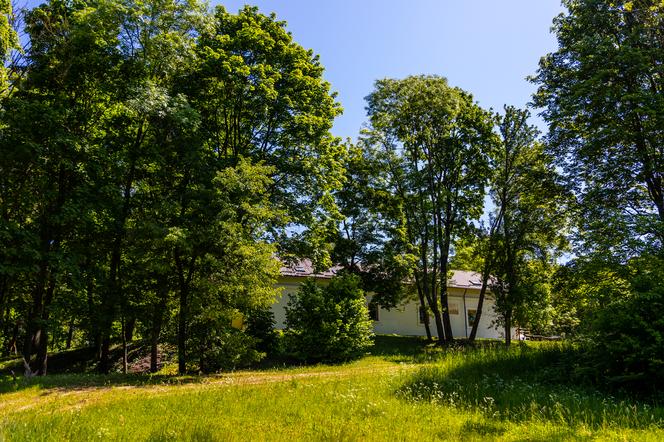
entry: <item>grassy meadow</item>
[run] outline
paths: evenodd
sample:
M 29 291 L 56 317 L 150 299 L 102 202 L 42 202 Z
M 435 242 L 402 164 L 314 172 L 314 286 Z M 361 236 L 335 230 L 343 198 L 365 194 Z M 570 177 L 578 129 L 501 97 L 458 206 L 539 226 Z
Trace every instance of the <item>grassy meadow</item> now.
M 487 342 L 477 348 L 437 349 L 413 338 L 379 337 L 372 353 L 353 363 L 304 367 L 277 367 L 216 375 L 178 377 L 165 372 L 155 375 L 120 375 L 66 374 L 30 379 L 5 377 L 7 363 L 0 362 L 0 440 L 103 440 L 152 441 L 185 440 L 197 441 L 288 440 L 552 440 L 664 440 L 664 406 L 654 398 L 643 402 L 564 382 L 565 372 L 558 364 L 566 349 L 556 344 L 516 345 L 509 351 Z

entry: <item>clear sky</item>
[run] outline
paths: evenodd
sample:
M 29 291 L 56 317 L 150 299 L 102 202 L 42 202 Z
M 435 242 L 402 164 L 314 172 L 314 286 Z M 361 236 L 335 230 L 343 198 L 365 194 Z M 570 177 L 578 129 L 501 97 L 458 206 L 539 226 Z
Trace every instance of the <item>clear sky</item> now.
M 344 114 L 336 119 L 334 135 L 355 138 L 366 119 L 364 97 L 370 93 L 376 78 L 400 78 L 417 74 L 435 74 L 447 77 L 451 85 L 470 91 L 482 106 L 501 111 L 503 104 L 526 106 L 535 87 L 524 79 L 536 71 L 539 58 L 557 47 L 556 41 L 550 30 L 552 19 L 563 11 L 559 0 L 256 0 L 249 2 L 265 13 L 275 12 L 278 18 L 285 21 L 296 42 L 320 55 L 326 74 L 344 109 Z M 230 12 L 236 12 L 248 1 L 244 0 L 212 1 L 223 4 Z M 543 129 L 543 125 L 537 117 L 532 121 Z

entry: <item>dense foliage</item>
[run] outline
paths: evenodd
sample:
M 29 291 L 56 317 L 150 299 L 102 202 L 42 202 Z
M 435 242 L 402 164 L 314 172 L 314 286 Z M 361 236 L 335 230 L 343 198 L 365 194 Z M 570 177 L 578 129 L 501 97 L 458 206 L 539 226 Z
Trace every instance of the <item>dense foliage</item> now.
M 570 367 L 575 375 L 608 385 L 664 388 L 664 331 L 661 317 L 664 289 L 664 4 L 659 0 L 563 0 L 566 11 L 553 21 L 560 48 L 542 58 L 533 81 L 538 88 L 533 100 L 550 129 L 543 138 L 529 122 L 530 113 L 505 105 L 503 114 L 481 108 L 471 94 L 434 75 L 378 80 L 367 98 L 368 123 L 355 146 L 331 136 L 333 120 L 341 111 L 317 56 L 296 43 L 283 22 L 247 6 L 235 14 L 191 0 L 50 0 L 15 17 L 10 1 L 0 2 L 0 355 L 22 355 L 28 374 L 47 374 L 49 351 L 92 347 L 99 372 L 111 371 L 111 353 L 121 348 L 126 372 L 130 342 L 139 338 L 150 344 L 150 370 L 158 371 L 160 346 L 177 347 L 178 370 L 215 371 L 245 366 L 282 349 L 302 361 L 347 360 L 371 346 L 371 327 L 363 294 L 372 292 L 372 302 L 388 309 L 418 299 L 429 338 L 451 344 L 454 339 L 448 308 L 447 280 L 453 267 L 481 273 L 481 293 L 470 341 L 476 336 L 485 296 L 492 296 L 508 346 L 514 325 L 540 334 L 575 337 L 584 352 Z M 323 286 L 308 280 L 289 304 L 284 342 L 277 338 L 269 307 L 279 293 L 275 285 L 281 262 L 310 257 L 317 270 L 338 263 L 346 272 Z
M 587 349 L 579 367 L 600 382 L 622 385 L 662 387 L 664 380 L 662 365 L 663 334 L 660 314 L 664 284 L 662 276 L 664 247 L 664 140 L 662 129 L 664 118 L 663 80 L 664 52 L 664 3 L 652 0 L 618 1 L 590 0 L 569 0 L 563 2 L 569 11 L 553 21 L 560 49 L 543 57 L 534 80 L 539 88 L 534 98 L 550 127 L 546 147 L 556 158 L 575 196 L 574 259 L 556 272 L 554 301 L 557 305 L 556 319 L 560 330 L 577 333 Z
M 278 294 L 274 286 L 280 265 L 276 257 L 296 253 L 329 264 L 324 232 L 335 225 L 337 213 L 330 193 L 341 184 L 345 148 L 328 132 L 339 110 L 317 57 L 294 42 L 283 23 L 248 6 L 232 15 L 221 6 L 212 11 L 196 0 L 50 1 L 25 13 L 25 47 L 23 57 L 12 57 L 10 87 L 0 103 L 0 352 L 22 354 L 35 373 L 46 374 L 48 350 L 92 345 L 98 353 L 99 370 L 108 372 L 111 346 L 122 343 L 126 355 L 127 342 L 140 336 L 152 345 L 152 370 L 157 370 L 158 347 L 163 341 L 178 345 L 179 371 L 184 372 L 194 360 L 206 371 L 242 365 L 253 350 L 255 339 L 230 327 L 233 317 L 268 307 Z M 12 47 L 14 37 L 0 22 L 2 51 Z
M 367 107 L 370 124 L 364 135 L 364 142 L 380 170 L 380 181 L 385 192 L 391 195 L 392 202 L 382 214 L 398 227 L 384 233 L 400 245 L 401 253 L 409 255 L 421 308 L 432 311 L 437 334 L 441 342 L 454 340 L 448 309 L 447 281 L 450 255 L 454 243 L 482 214 L 490 155 L 495 143 L 494 120 L 493 115 L 475 103 L 471 94 L 459 88 L 449 86 L 445 78 L 434 76 L 413 76 L 402 80 L 388 79 L 376 81 L 375 89 L 367 98 Z M 430 327 L 426 319 L 427 335 L 431 337 Z
M 304 361 L 344 361 L 360 356 L 373 344 L 372 322 L 369 317 L 364 291 L 360 288 L 360 278 L 355 275 L 340 275 L 330 280 L 329 284 L 321 285 L 312 279 L 307 280 L 291 298 L 286 309 L 286 327 L 284 334 L 286 352 L 291 356 Z

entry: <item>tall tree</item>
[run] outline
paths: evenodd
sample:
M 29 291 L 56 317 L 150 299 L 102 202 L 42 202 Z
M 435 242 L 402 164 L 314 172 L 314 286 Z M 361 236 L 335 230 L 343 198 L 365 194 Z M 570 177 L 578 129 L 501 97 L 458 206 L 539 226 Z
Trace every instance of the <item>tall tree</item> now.
M 196 48 L 197 60 L 196 67 L 180 85 L 181 94 L 187 95 L 202 121 L 196 133 L 200 141 L 200 153 L 194 157 L 197 163 L 182 162 L 176 174 L 179 214 L 174 218 L 176 227 L 187 220 L 189 212 L 203 209 L 191 196 L 207 186 L 201 181 L 247 162 L 264 165 L 262 171 L 270 175 L 264 193 L 271 206 L 282 208 L 265 219 L 263 235 L 270 236 L 282 254 L 289 251 L 287 228 L 296 227 L 303 232 L 313 251 L 319 249 L 329 237 L 320 230 L 334 227 L 336 208 L 331 195 L 343 178 L 344 146 L 330 135 L 333 119 L 341 111 L 327 82 L 322 79 L 323 68 L 316 55 L 297 44 L 276 17 L 260 14 L 256 8 L 245 7 L 236 15 L 228 13 L 222 6 L 214 12 L 214 20 L 201 35 Z M 189 286 L 197 261 L 204 250 L 195 248 L 181 249 L 181 243 L 176 243 L 173 257 L 179 281 L 180 319 L 178 342 L 184 359 Z M 180 359 L 180 371 L 186 370 L 186 360 Z M 199 221 L 203 226 L 207 219 L 202 216 Z M 234 203 L 242 206 L 242 199 Z M 243 209 L 238 208 L 238 218 Z
M 367 97 L 367 107 L 371 125 L 367 133 L 367 143 L 380 150 L 393 192 L 399 197 L 407 237 L 413 253 L 419 257 L 415 276 L 421 301 L 433 313 L 438 335 L 441 341 L 451 341 L 453 337 L 448 308 L 447 283 L 450 253 L 453 242 L 473 219 L 479 219 L 482 210 L 488 163 L 488 154 L 494 143 L 493 117 L 474 103 L 471 95 L 460 89 L 450 87 L 444 78 L 433 76 L 420 76 L 397 80 L 386 79 L 377 81 L 374 92 Z
M 622 262 L 646 249 L 661 248 L 664 238 L 664 133 L 662 129 L 664 122 L 664 3 L 653 0 L 616 1 L 596 0 L 564 0 L 568 11 L 555 19 L 553 29 L 558 39 L 559 49 L 541 58 L 539 70 L 532 80 L 540 87 L 534 97 L 535 105 L 544 109 L 542 115 L 551 126 L 547 145 L 568 177 L 579 199 L 579 253 L 597 252 L 595 256 L 612 257 Z
M 343 218 L 333 239 L 334 247 L 332 254 L 333 262 L 342 266 L 349 272 L 359 275 L 365 292 L 372 293 L 371 302 L 385 309 L 395 308 L 411 297 L 411 286 L 404 283 L 413 277 L 412 270 L 416 257 L 410 254 L 400 214 L 399 201 L 386 185 L 381 162 L 374 154 L 370 146 L 358 145 L 349 145 L 347 158 L 345 163 L 346 177 L 343 188 L 335 192 L 335 199 Z M 429 326 L 425 323 L 429 340 L 431 338 Z
M 13 15 L 13 10 L 11 0 L 2 0 L 0 3 L 0 95 L 4 95 L 7 90 L 8 84 L 8 79 L 6 63 L 12 50 L 16 49 L 18 45 L 17 35 L 12 25 Z
M 108 41 L 117 31 L 115 22 L 109 21 L 91 31 L 87 25 L 89 16 L 84 4 L 71 5 L 67 2 L 53 1 L 31 11 L 26 17 L 26 29 L 31 42 L 24 73 L 4 106 L 14 110 L 6 115 L 3 137 L 3 152 L 7 152 L 8 162 L 3 162 L 11 174 L 22 171 L 25 176 L 16 182 L 23 193 L 14 202 L 7 200 L 13 208 L 22 207 L 24 211 L 17 225 L 25 241 L 21 246 L 33 270 L 24 273 L 31 295 L 23 349 L 24 358 L 29 362 L 35 348 L 37 355 L 33 370 L 45 375 L 49 322 L 49 309 L 63 276 L 75 265 L 77 259 L 68 242 L 79 233 L 88 212 L 86 186 L 88 178 L 84 165 L 94 154 L 94 147 L 102 134 L 103 121 L 108 114 L 110 95 L 108 85 L 113 83 L 116 72 L 113 61 L 114 52 Z M 11 159 L 22 160 L 22 165 L 12 164 Z
M 216 155 L 220 163 L 234 163 L 240 155 L 273 166 L 274 175 L 271 196 L 272 201 L 287 209 L 287 224 L 304 233 L 290 237 L 309 240 L 315 258 L 327 239 L 325 229 L 335 228 L 337 212 L 331 192 L 340 186 L 343 179 L 344 145 L 330 135 L 333 119 L 342 111 L 328 82 L 323 79 L 323 68 L 317 55 L 296 43 L 282 21 L 278 21 L 274 15 L 266 16 L 253 7 L 245 7 L 236 14 L 230 14 L 222 6 L 215 10 L 213 26 L 201 36 L 198 48 L 200 64 L 189 84 L 194 85 L 195 106 L 202 115 L 201 132 L 205 142 Z M 286 254 L 293 241 L 286 241 L 285 226 L 272 231 L 278 241 L 281 253 Z
M 544 152 L 542 144 L 537 141 L 537 129 L 527 123 L 529 113 L 507 105 L 498 127 L 501 141 L 492 159 L 492 171 L 491 196 L 495 207 L 488 239 L 488 249 L 485 263 L 480 304 L 486 288 L 490 273 L 496 278 L 491 284 L 496 301 L 496 308 L 501 317 L 507 345 L 510 345 L 512 324 L 541 291 L 534 289 L 529 271 L 538 268 L 528 262 L 538 260 L 544 263 L 551 262 L 564 242 L 565 224 L 564 209 L 566 205 L 564 188 L 560 184 L 551 156 Z M 471 336 L 475 335 L 478 321 L 476 320 Z
M 214 13 L 195 0 L 93 1 L 51 0 L 27 13 L 25 23 L 29 43 L 12 80 L 12 94 L 3 94 L 0 118 L 0 240 L 0 315 L 3 352 L 15 351 L 21 338 L 24 356 L 35 373 L 46 374 L 46 351 L 86 340 L 99 351 L 99 370 L 110 370 L 112 342 L 122 340 L 127 368 L 127 344 L 134 330 L 151 335 L 152 369 L 156 369 L 159 338 L 170 317 L 176 317 L 181 371 L 186 370 L 191 326 L 195 321 L 197 333 L 227 319 L 236 313 L 264 307 L 275 294 L 272 286 L 278 267 L 276 253 L 284 255 L 302 243 L 324 265 L 331 231 L 339 219 L 332 193 L 343 183 L 345 146 L 329 134 L 333 119 L 340 112 L 317 57 L 293 41 L 284 24 L 249 7 L 234 15 L 219 7 Z M 199 353 L 207 341 L 196 336 Z
M 105 196 L 106 234 L 108 253 L 108 279 L 103 293 L 100 318 L 102 336 L 99 368 L 103 372 L 109 371 L 108 363 L 112 323 L 126 304 L 123 290 L 125 273 L 123 262 L 127 246 L 128 226 L 131 221 L 136 199 L 141 197 L 142 181 L 164 155 L 165 142 L 157 137 L 164 121 L 178 123 L 172 114 L 191 117 L 181 112 L 188 107 L 179 103 L 179 98 L 171 96 L 175 80 L 182 77 L 193 61 L 195 37 L 204 26 L 205 8 L 197 1 L 155 0 L 144 3 L 127 0 L 118 4 L 110 3 L 109 9 L 119 22 L 119 29 L 114 39 L 119 51 L 124 82 L 117 87 L 119 102 L 105 145 L 107 156 L 105 182 L 98 184 L 111 192 Z

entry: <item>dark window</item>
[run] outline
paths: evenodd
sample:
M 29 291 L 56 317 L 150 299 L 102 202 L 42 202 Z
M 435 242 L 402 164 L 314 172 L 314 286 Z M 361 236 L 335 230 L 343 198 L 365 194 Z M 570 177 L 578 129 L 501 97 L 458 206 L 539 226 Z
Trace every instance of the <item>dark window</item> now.
M 379 305 L 374 303 L 370 303 L 368 307 L 370 319 L 374 321 L 379 321 Z
M 419 322 L 420 324 L 424 324 L 428 322 L 428 313 L 426 309 L 421 306 L 419 308 Z
M 471 327 L 474 325 L 476 317 L 477 312 L 476 309 L 469 309 L 467 310 L 468 326 Z

